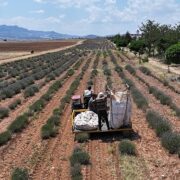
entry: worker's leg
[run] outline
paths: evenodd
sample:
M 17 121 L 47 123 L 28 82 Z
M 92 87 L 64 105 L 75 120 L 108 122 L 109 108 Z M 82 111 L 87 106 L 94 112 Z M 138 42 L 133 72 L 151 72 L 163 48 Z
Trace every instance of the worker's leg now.
M 101 130 L 101 115 L 102 114 L 98 113 L 98 120 L 99 130 Z
M 110 129 L 109 125 L 108 116 L 107 112 L 105 110 L 104 115 L 104 117 L 108 130 Z
M 88 104 L 87 97 L 84 97 L 84 108 L 87 109 L 88 108 Z

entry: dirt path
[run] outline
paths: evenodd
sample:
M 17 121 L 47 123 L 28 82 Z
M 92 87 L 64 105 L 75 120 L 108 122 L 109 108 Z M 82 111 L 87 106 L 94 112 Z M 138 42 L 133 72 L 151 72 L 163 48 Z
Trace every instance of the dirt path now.
M 148 58 L 150 59 L 149 62 L 150 64 L 158 68 L 159 70 L 160 68 L 163 72 L 165 70 L 167 73 L 168 69 L 167 65 L 164 64 L 158 61 L 157 59 L 153 58 Z M 170 67 L 171 74 L 172 73 L 176 73 L 174 74 L 180 75 L 180 67 Z
M 180 177 L 180 167 L 179 160 L 177 156 L 178 155 L 170 155 L 162 146 L 160 142 L 159 138 L 157 138 L 155 132 L 151 129 L 148 127 L 148 123 L 146 122 L 145 115 L 141 110 L 137 109 L 136 105 L 133 102 L 132 117 L 133 131 L 137 132 L 140 137 L 139 139 L 135 141 L 136 146 L 138 151 L 138 154 L 143 157 L 148 168 L 149 173 L 149 177 L 146 178 L 153 179 L 179 179 Z M 157 110 L 163 112 L 162 107 L 158 103 L 151 99 L 154 99 L 148 95 L 145 87 L 139 84 L 139 82 L 136 82 L 137 88 L 141 90 L 142 93 L 146 96 L 149 101 L 150 106 L 154 107 Z M 132 76 L 128 75 L 128 73 L 126 73 L 130 79 L 132 79 L 135 83 L 135 81 Z M 176 121 L 175 121 L 173 122 L 180 123 Z M 172 123 L 172 121 L 174 120 L 170 119 Z
M 35 54 L 26 55 L 19 57 L 11 58 L 3 60 L 0 61 L 0 65 L 3 64 L 7 63 L 21 60 L 32 57 L 38 56 L 49 53 L 57 52 L 63 50 L 68 49 L 72 47 L 74 47 L 83 43 L 84 41 L 85 40 L 81 40 L 79 41 L 75 44 L 67 47 L 64 47 L 56 49 L 46 51 L 34 53 Z
M 52 99 L 43 110 L 28 126 L 22 133 L 16 135 L 16 137 L 7 145 L 0 148 L 0 157 L 1 155 L 0 164 L 0 168 L 1 170 L 0 175 L 0 179 L 9 179 L 10 174 L 12 171 L 13 167 L 22 167 L 27 166 L 31 168 L 29 169 L 33 169 L 36 164 L 40 159 L 42 154 L 47 151 L 45 144 L 45 143 L 42 142 L 40 135 L 42 125 L 44 124 L 51 115 L 54 108 L 59 106 L 60 99 L 65 95 L 66 91 L 74 80 L 74 79 L 81 71 L 81 69 L 86 62 L 83 62 L 82 64 L 72 77 L 70 77 L 53 97 Z

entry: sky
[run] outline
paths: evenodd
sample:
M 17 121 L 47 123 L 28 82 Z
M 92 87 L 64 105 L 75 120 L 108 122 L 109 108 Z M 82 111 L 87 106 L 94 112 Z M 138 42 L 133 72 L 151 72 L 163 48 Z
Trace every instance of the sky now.
M 169 24 L 174 25 L 180 22 L 180 0 L 0 0 L 0 25 L 4 24 L 7 25 L 16 25 L 27 28 L 32 30 L 55 31 L 61 33 L 76 35 L 85 35 L 89 34 L 104 35 L 110 35 L 120 33 L 124 33 L 128 31 L 135 34 L 141 23 L 147 21 L 148 19 L 153 20 L 162 24 Z

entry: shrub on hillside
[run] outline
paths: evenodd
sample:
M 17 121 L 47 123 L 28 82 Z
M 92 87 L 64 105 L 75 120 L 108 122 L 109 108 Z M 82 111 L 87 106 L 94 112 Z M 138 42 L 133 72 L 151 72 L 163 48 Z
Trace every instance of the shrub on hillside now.
M 170 107 L 175 111 L 176 115 L 176 116 L 180 117 L 180 108 L 178 107 L 173 103 L 171 103 Z
M 47 123 L 50 124 L 52 124 L 56 126 L 59 126 L 60 124 L 60 116 L 58 115 L 53 115 L 48 119 Z
M 134 143 L 133 143 L 129 140 L 122 140 L 119 145 L 119 152 L 124 155 L 136 155 L 136 148 Z
M 19 99 L 17 99 L 9 105 L 9 108 L 12 110 L 14 110 L 17 106 L 21 104 L 21 100 Z
M 4 107 L 0 107 L 0 119 L 2 119 L 9 116 L 9 109 Z
M 11 133 L 8 131 L 6 131 L 0 134 L 0 146 L 6 144 L 11 138 Z
M 135 86 L 134 82 L 131 80 L 125 77 L 124 76 L 123 82 L 124 80 L 124 83 L 128 84 L 131 88 Z
M 28 122 L 28 118 L 26 114 L 22 115 L 18 117 L 9 125 L 8 130 L 13 133 L 16 132 L 20 132 L 27 126 Z
M 49 88 L 48 93 L 52 94 L 57 91 L 58 91 L 61 86 L 62 88 L 62 84 L 60 80 L 59 80 L 55 82 L 54 82 L 52 86 Z
M 2 96 L 3 94 L 3 99 L 10 98 L 12 98 L 15 93 L 11 88 L 7 87 L 7 88 L 2 90 L 1 95 Z
M 61 109 L 57 108 L 53 110 L 53 115 L 58 116 L 62 115 L 61 114 L 60 110 Z
M 24 92 L 24 96 L 25 98 L 29 97 L 34 96 L 35 93 L 39 92 L 39 87 L 36 85 L 32 85 L 28 87 L 27 87 Z
M 41 135 L 42 139 L 47 139 L 51 137 L 55 137 L 57 133 L 57 129 L 55 127 L 53 123 L 48 123 L 44 125 L 43 125 L 41 129 Z
M 49 74 L 46 78 L 46 82 L 48 82 L 56 79 L 56 75 L 53 73 Z
M 90 157 L 88 153 L 82 150 L 77 150 L 79 151 L 74 151 L 70 158 L 71 167 L 72 166 L 74 166 L 76 164 L 86 165 L 90 163 Z
M 75 165 L 71 167 L 71 176 L 72 180 L 83 180 L 83 177 L 81 171 L 81 165 L 79 164 L 75 164 Z
M 12 180 L 28 180 L 29 179 L 28 170 L 23 168 L 18 168 L 14 169 L 14 170 L 11 177 Z
M 132 73 L 130 74 L 135 75 L 136 74 L 136 70 L 129 64 L 125 66 L 125 68 L 128 72 L 129 70 L 129 73 Z
M 118 66 L 116 66 L 115 69 L 115 71 L 119 73 L 122 72 L 123 72 L 123 71 L 122 67 Z
M 67 76 L 72 76 L 74 74 L 74 70 L 73 69 L 69 69 L 67 73 L 69 75 Z
M 139 70 L 145 74 L 147 75 L 151 75 L 151 71 L 146 67 L 143 66 L 139 67 Z
M 163 85 L 165 86 L 169 86 L 169 82 L 165 79 L 163 81 Z
M 150 127 L 154 129 L 155 129 L 157 136 L 162 136 L 164 133 L 172 131 L 171 130 L 171 125 L 168 120 L 167 120 L 163 117 L 157 112 L 152 110 L 149 110 L 146 114 L 146 118 L 148 122 Z
M 41 97 L 43 100 L 48 102 L 49 101 L 52 99 L 52 95 L 48 93 L 45 94 Z
M 146 110 L 148 107 L 148 102 L 146 98 L 144 96 L 138 89 L 134 88 L 131 90 L 134 102 L 136 103 L 137 107 L 143 110 Z
M 37 100 L 34 104 L 32 104 L 29 109 L 29 110 L 33 112 L 37 112 L 41 111 L 44 107 L 45 105 L 45 101 L 42 99 Z
M 171 105 L 172 101 L 171 97 L 167 95 L 162 92 L 161 91 L 161 95 L 159 97 L 160 103 L 164 105 Z M 157 96 L 157 98 L 158 98 L 158 97 Z
M 163 94 L 165 93 L 159 90 L 155 87 L 154 86 L 150 86 L 149 89 L 149 93 L 154 95 L 159 101 L 160 99 L 160 103 L 164 105 L 171 105 L 172 104 L 172 100 L 171 97 L 165 94 Z
M 111 76 L 111 70 L 107 68 L 104 68 L 104 75 L 109 76 Z
M 164 133 L 161 139 L 161 140 L 163 147 L 165 147 L 169 152 L 173 154 L 174 153 L 178 153 L 180 149 L 180 134 L 172 132 L 166 132 L 168 133 Z

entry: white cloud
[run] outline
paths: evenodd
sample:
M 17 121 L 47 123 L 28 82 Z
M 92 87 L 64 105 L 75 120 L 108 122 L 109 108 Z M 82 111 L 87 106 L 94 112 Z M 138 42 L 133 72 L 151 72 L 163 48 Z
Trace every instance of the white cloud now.
M 177 15 L 179 15 L 180 4 L 175 0 L 168 0 L 170 1 L 164 0 L 127 0 L 126 3 L 125 7 L 122 9 L 119 8 L 119 3 L 121 7 L 121 1 L 115 0 L 52 0 L 54 1 L 48 0 L 33 0 L 39 3 L 45 2 L 48 3 L 55 4 L 55 5 L 60 7 L 61 8 L 67 8 L 71 7 L 76 8 L 80 8 L 88 13 L 88 17 L 84 18 L 81 19 L 80 22 L 87 21 L 87 23 L 94 23 L 98 22 L 105 23 L 111 22 L 115 23 L 122 22 L 138 22 L 148 18 L 153 18 L 158 20 L 162 20 L 164 16 L 169 18 L 173 21 L 171 22 L 177 21 Z
M 45 2 L 45 0 L 33 0 L 34 2 L 41 3 Z
M 31 13 L 39 14 L 43 14 L 45 11 L 42 9 L 38 9 L 40 10 L 35 10 L 29 12 Z

